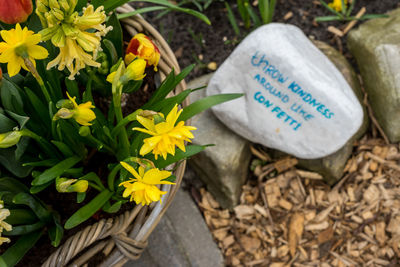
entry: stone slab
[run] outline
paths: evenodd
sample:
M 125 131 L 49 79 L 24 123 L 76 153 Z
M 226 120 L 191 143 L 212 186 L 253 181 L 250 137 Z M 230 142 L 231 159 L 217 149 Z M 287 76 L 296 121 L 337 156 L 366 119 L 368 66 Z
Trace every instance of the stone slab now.
M 209 267 L 211 266 L 220 267 L 224 266 L 222 254 L 214 241 L 210 232 L 198 208 L 190 196 L 189 193 L 180 189 L 177 194 L 173 202 L 150 237 L 148 246 L 139 260 L 127 262 L 123 267 L 164 267 L 168 266 L 179 267 Z

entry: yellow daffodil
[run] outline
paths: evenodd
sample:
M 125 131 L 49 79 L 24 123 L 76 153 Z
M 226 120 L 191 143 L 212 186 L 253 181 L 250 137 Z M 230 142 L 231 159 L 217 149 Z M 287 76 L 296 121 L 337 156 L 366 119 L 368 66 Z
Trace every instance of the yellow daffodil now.
M 165 159 L 167 158 L 167 154 L 175 155 L 175 145 L 183 151 L 185 151 L 185 141 L 190 142 L 194 137 L 190 130 L 196 130 L 196 128 L 191 126 L 185 126 L 183 121 L 176 123 L 183 110 L 178 111 L 177 104 L 175 106 L 166 117 L 165 121 L 155 123 L 154 116 L 151 118 L 146 118 L 141 116 L 137 116 L 137 119 L 146 129 L 134 127 L 133 129 L 153 136 L 152 137 L 144 139 L 144 143 L 139 152 L 141 155 L 145 155 L 152 151 L 156 160 L 160 154 Z
M 130 165 L 124 162 L 121 162 L 121 165 L 135 177 L 131 178 L 127 181 L 120 184 L 120 186 L 126 187 L 123 193 L 123 197 L 125 198 L 130 196 L 130 201 L 134 200 L 136 204 L 148 205 L 155 201 L 161 201 L 161 196 L 168 193 L 160 190 L 156 185 L 165 184 L 175 184 L 168 181 L 163 180 L 171 176 L 171 172 L 167 171 L 160 171 L 159 169 L 155 168 L 145 171 L 144 167 L 140 166 L 138 172 Z
M 333 2 L 329 3 L 328 6 L 332 8 L 338 12 L 341 12 L 343 8 L 342 3 L 342 1 L 340 0 L 333 0 Z M 344 4 L 347 5 L 348 1 L 346 0 L 344 0 Z
M 98 52 L 101 51 L 101 39 L 113 28 L 104 26 L 106 18 L 105 10 L 102 6 L 95 9 L 93 5 L 89 5 L 83 9 L 81 15 L 75 9 L 77 1 L 71 0 L 54 0 L 50 1 L 46 0 L 38 0 L 36 12 L 40 19 L 44 28 L 41 32 L 44 41 L 51 40 L 54 45 L 60 49 L 59 55 L 47 65 L 47 69 L 57 66 L 60 71 L 66 68 L 70 71 L 69 79 L 74 79 L 75 75 L 80 73 L 78 72 L 87 66 L 90 66 L 99 68 L 102 65 L 96 61 Z
M 93 106 L 91 101 L 84 103 L 78 105 L 76 102 L 76 97 L 71 97 L 67 91 L 67 95 L 73 106 L 72 108 L 67 108 L 63 107 L 54 115 L 53 120 L 56 120 L 60 118 L 63 119 L 68 119 L 73 118 L 80 124 L 86 126 L 90 126 L 91 124 L 90 122 L 97 118 L 95 114 L 91 109 L 95 108 L 95 106 Z
M 29 59 L 35 66 L 35 59 L 42 59 L 47 58 L 48 54 L 47 50 L 43 46 L 37 45 L 41 40 L 41 34 L 34 34 L 34 32 L 27 29 L 27 27 L 21 28 L 20 24 L 17 24 L 15 28 L 7 31 L 3 29 L 0 33 L 2 38 L 4 42 L 0 42 L 0 63 L 7 63 L 7 67 L 9 76 L 13 76 L 19 73 L 21 69 L 21 67 L 28 71 L 28 69 L 24 62 L 24 59 Z
M 0 245 L 2 245 L 4 243 L 9 243 L 11 239 L 3 237 L 1 235 L 3 231 L 3 230 L 10 231 L 12 230 L 12 226 L 4 221 L 10 214 L 10 212 L 9 210 L 4 208 L 4 202 L 0 200 Z
M 121 83 L 126 83 L 132 80 L 138 81 L 143 79 L 146 76 L 145 72 L 146 64 L 147 64 L 145 60 L 139 58 L 130 63 L 120 78 Z M 107 80 L 108 82 L 112 83 L 115 77 L 116 71 L 115 71 L 108 75 Z
M 147 66 L 154 66 L 155 72 L 160 59 L 160 52 L 158 48 L 149 37 L 141 33 L 134 36 L 131 40 L 126 50 L 125 63 L 128 64 L 133 60 L 138 57 L 138 58 L 145 59 L 147 63 Z

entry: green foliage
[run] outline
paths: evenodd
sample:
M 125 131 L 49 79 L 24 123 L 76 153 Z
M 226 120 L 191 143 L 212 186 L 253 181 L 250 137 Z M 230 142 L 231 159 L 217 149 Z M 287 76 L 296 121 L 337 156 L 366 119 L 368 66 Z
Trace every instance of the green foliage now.
M 356 0 L 352 0 L 349 6 L 348 7 L 344 0 L 341 0 L 342 9 L 341 11 L 337 11 L 328 5 L 325 1 L 321 0 L 319 0 L 322 6 L 328 10 L 330 12 L 334 14 L 333 16 L 327 16 L 317 17 L 316 16 L 315 21 L 319 22 L 340 21 L 366 20 L 369 19 L 381 18 L 388 17 L 387 15 L 381 14 L 365 14 L 358 18 L 358 17 L 351 15 L 353 10 L 356 3 Z
M 244 25 L 246 29 L 250 29 L 252 26 L 256 28 L 262 25 L 267 24 L 272 22 L 275 10 L 276 4 L 276 0 L 258 0 L 258 9 L 256 10 L 251 4 L 249 0 L 237 0 L 236 4 L 237 10 Z M 238 25 L 237 20 L 231 7 L 229 3 L 226 0 L 225 4 L 227 11 L 227 15 L 230 23 L 237 36 L 240 36 L 240 30 Z

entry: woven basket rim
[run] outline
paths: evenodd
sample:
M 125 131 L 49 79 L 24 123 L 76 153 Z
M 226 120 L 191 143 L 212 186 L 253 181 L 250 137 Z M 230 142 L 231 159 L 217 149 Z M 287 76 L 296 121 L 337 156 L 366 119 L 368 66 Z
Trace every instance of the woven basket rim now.
M 80 266 L 84 264 L 96 254 L 102 251 L 108 258 L 100 265 L 105 267 L 112 266 L 121 266 L 129 260 L 133 260 L 138 259 L 147 245 L 147 239 L 155 228 L 164 214 L 174 198 L 176 193 L 180 186 L 186 166 L 186 161 L 183 161 L 174 172 L 176 179 L 176 185 L 163 185 L 161 190 L 169 192 L 162 197 L 162 202 L 157 202 L 149 207 L 137 205 L 130 211 L 112 218 L 102 220 L 92 225 L 86 227 L 67 239 L 55 252 L 50 255 L 42 267 L 68 266 Z M 143 32 L 151 37 L 161 51 L 161 56 L 159 64 L 159 74 L 162 81 L 173 69 L 176 73 L 180 73 L 180 68 L 173 52 L 166 41 L 156 29 L 139 15 L 137 15 L 121 20 L 126 31 L 132 36 L 138 32 Z M 126 13 L 135 10 L 128 3 L 116 9 L 118 13 Z M 186 89 L 186 84 L 184 79 L 173 92 L 180 93 Z M 189 104 L 188 97 L 182 104 L 183 108 Z M 79 254 L 79 258 L 74 258 Z

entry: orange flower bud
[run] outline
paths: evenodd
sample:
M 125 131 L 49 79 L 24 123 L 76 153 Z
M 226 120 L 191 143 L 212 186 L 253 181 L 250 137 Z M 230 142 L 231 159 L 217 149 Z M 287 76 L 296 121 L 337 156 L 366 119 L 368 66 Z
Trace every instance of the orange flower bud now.
M 157 70 L 157 66 L 160 59 L 160 51 L 158 48 L 149 37 L 141 33 L 134 36 L 131 40 L 126 50 L 125 62 L 127 65 L 133 61 L 137 57 L 146 60 L 148 66 L 154 66 L 154 70 Z
M 9 24 L 13 24 L 18 23 L 25 22 L 33 10 L 32 0 L 0 0 L 0 21 Z

